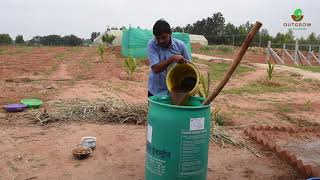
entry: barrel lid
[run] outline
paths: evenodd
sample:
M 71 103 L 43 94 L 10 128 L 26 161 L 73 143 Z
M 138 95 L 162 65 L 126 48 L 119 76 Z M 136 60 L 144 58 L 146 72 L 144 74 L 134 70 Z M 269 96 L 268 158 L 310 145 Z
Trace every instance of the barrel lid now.
M 190 105 L 183 106 L 179 106 L 171 104 L 172 103 L 171 98 L 170 96 L 150 96 L 148 99 L 149 102 L 154 103 L 160 105 L 166 106 L 174 108 L 189 109 L 197 109 L 206 108 L 210 107 L 210 103 L 209 105 L 201 105 L 202 103 L 205 99 L 201 97 L 195 96 L 190 96 L 187 103 L 188 104 Z M 190 103 L 192 102 L 193 104 Z

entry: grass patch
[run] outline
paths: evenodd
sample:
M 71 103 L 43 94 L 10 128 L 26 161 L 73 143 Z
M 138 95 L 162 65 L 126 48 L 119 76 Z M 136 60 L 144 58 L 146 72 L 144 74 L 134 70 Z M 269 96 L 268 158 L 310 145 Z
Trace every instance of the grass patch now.
M 292 66 L 303 70 L 307 70 L 308 71 L 320 73 L 320 66 L 314 66 L 304 65 L 301 65 L 297 66 Z
M 62 52 L 57 54 L 53 57 L 56 59 L 61 60 L 65 59 L 65 54 L 66 53 Z
M 80 53 L 81 49 L 80 47 L 69 47 L 67 51 L 68 51 L 72 53 Z
M 293 77 L 290 77 L 282 75 L 278 75 L 273 78 L 273 81 L 269 82 L 269 83 L 264 80 L 259 80 L 250 83 L 241 87 L 234 88 L 223 90 L 223 93 L 230 94 L 241 94 L 245 93 L 252 94 L 257 94 L 269 92 L 278 93 L 290 92 L 305 91 L 312 91 L 317 90 L 320 86 L 317 81 L 311 81 L 307 79 L 297 79 Z
M 34 49 L 34 47 L 26 46 L 22 46 L 18 45 L 16 46 L 12 46 L 11 48 L 3 49 L 0 50 L 0 55 L 11 55 L 9 56 L 15 55 L 26 54 L 32 52 Z
M 291 91 L 290 87 L 286 85 L 268 85 L 265 83 L 261 81 L 256 81 L 241 87 L 223 90 L 223 93 L 230 94 L 241 94 L 245 93 L 252 94 L 258 94 L 268 92 L 274 92 L 279 93 Z
M 230 65 L 231 64 L 220 62 L 211 62 L 194 58 L 194 62 L 208 65 L 209 67 L 210 79 L 215 81 L 220 80 L 223 78 Z M 237 68 L 234 74 L 235 75 L 241 75 L 250 72 L 255 71 L 255 69 L 251 67 L 245 66 L 240 64 Z
M 221 45 L 206 45 L 208 46 L 204 46 L 200 48 L 200 51 L 203 52 L 215 51 L 215 53 L 220 54 L 227 54 L 232 53 L 234 52 L 234 48 L 233 46 Z
M 80 62 L 80 68 L 83 69 L 88 70 L 92 68 L 93 66 L 88 60 L 82 59 L 78 62 Z
M 288 106 L 282 105 L 284 106 L 280 106 L 279 109 L 281 112 L 290 113 L 288 112 L 293 112 L 293 109 L 289 106 Z

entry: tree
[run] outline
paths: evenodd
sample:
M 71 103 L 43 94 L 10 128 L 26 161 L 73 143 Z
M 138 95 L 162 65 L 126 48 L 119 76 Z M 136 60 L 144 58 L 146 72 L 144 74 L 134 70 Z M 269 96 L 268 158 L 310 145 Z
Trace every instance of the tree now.
M 280 33 L 277 33 L 273 41 L 273 42 L 277 44 L 281 44 L 285 43 L 285 38 L 284 34 L 283 34 L 279 32 Z
M 63 45 L 64 40 L 61 36 L 57 35 L 49 35 L 47 36 L 43 36 L 41 39 L 40 43 L 43 45 L 48 46 L 52 46 Z
M 15 43 L 18 44 L 24 44 L 25 42 L 22 35 L 17 35 L 15 39 Z
M 308 41 L 306 42 L 313 44 L 318 43 L 316 35 L 313 31 L 312 33 L 309 34 L 306 40 Z
M 82 45 L 82 40 L 76 36 L 74 35 L 68 35 L 70 36 L 65 36 L 63 37 L 64 43 L 64 45 L 73 46 L 78 46 Z
M 237 34 L 237 29 L 233 24 L 229 23 L 227 23 L 224 27 L 224 34 L 229 35 L 233 35 Z
M 0 44 L 12 44 L 12 38 L 8 35 L 10 34 L 0 34 Z
M 268 41 L 271 41 L 272 40 L 272 36 L 270 36 L 267 29 L 261 29 L 260 35 L 261 37 L 261 44 L 267 46 Z
M 99 35 L 100 37 L 100 32 L 94 32 L 91 34 L 91 38 L 90 38 L 93 43 L 94 39 L 96 39 Z
M 28 45 L 33 45 L 31 46 L 37 45 L 41 45 L 41 38 L 43 37 L 39 36 L 37 36 L 33 37 L 30 41 L 29 39 Z
M 293 34 L 293 32 L 290 28 L 290 30 L 284 34 L 284 39 L 285 43 L 294 43 L 295 42 L 295 38 Z
M 185 28 L 183 28 L 185 32 L 197 34 L 202 34 L 205 36 L 215 36 L 223 33 L 225 20 L 222 14 L 223 13 L 217 12 L 212 15 L 212 17 L 209 17 L 206 19 L 199 20 L 194 23 L 193 24 L 193 25 L 188 24 Z
M 174 28 L 172 28 L 173 33 L 174 32 L 183 32 L 183 28 L 178 26 Z

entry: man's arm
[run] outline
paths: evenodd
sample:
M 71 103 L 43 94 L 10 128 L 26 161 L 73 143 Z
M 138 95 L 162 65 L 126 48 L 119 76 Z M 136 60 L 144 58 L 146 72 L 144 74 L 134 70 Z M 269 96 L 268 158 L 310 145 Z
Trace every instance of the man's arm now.
M 175 62 L 179 63 L 183 63 L 184 61 L 184 60 L 183 56 L 179 55 L 174 55 L 169 58 L 169 59 L 162 62 L 156 64 L 151 67 L 152 69 L 155 73 L 159 73 L 167 69 L 167 68 L 171 63 Z
M 159 73 L 162 72 L 167 69 L 167 68 L 171 63 L 175 62 L 182 63 L 184 61 L 183 56 L 179 55 L 174 55 L 172 56 L 167 60 L 160 62 L 159 55 L 156 51 L 152 44 L 148 44 L 148 57 L 150 66 L 155 73 Z
M 180 44 L 182 45 L 182 55 L 186 60 L 191 61 L 191 56 L 187 49 L 185 44 L 184 43 Z

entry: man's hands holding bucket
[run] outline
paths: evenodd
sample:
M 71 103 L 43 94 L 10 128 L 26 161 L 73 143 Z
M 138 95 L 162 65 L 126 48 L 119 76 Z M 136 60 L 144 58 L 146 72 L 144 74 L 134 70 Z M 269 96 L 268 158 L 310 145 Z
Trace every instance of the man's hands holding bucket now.
M 179 53 L 178 55 L 174 55 L 170 57 L 170 60 L 173 62 L 180 63 L 180 64 L 189 62 L 181 55 Z

